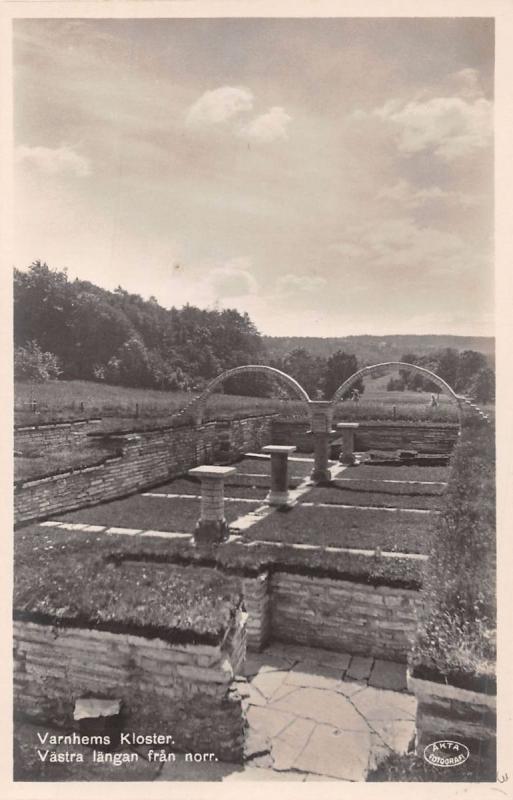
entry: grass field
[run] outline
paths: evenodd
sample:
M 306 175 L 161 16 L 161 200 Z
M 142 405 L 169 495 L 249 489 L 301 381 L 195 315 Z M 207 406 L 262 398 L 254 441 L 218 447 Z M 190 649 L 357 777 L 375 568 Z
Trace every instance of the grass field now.
M 35 424 L 59 419 L 104 417 L 106 429 L 141 428 L 169 424 L 169 418 L 189 403 L 198 395 L 190 393 L 129 388 L 85 381 L 53 381 L 42 384 L 16 382 L 15 387 L 15 420 L 17 424 Z M 386 392 L 386 383 L 379 379 L 367 381 L 365 393 L 358 404 L 348 401 L 338 403 L 335 416 L 336 420 L 369 419 L 401 419 L 443 421 L 457 421 L 457 411 L 454 403 L 441 394 L 438 408 L 430 407 L 430 393 L 404 392 Z M 306 405 L 302 401 L 214 394 L 207 404 L 205 419 L 277 412 L 286 417 L 307 419 Z M 31 410 L 31 401 L 36 401 L 37 413 Z
M 117 500 L 55 517 L 59 521 L 71 522 L 145 530 L 192 533 L 200 516 L 200 499 L 193 499 L 146 497 L 139 494 L 122 500 Z M 225 516 L 229 523 L 258 507 L 259 503 L 256 499 L 254 503 L 226 503 Z
M 432 529 L 432 515 L 398 511 L 373 510 L 318 507 L 306 507 L 299 505 L 285 512 L 276 512 L 249 528 L 243 536 L 246 541 L 262 540 L 308 544 L 312 545 L 371 549 L 380 548 L 387 551 L 418 553 L 427 552 Z M 304 501 L 308 501 L 308 494 Z

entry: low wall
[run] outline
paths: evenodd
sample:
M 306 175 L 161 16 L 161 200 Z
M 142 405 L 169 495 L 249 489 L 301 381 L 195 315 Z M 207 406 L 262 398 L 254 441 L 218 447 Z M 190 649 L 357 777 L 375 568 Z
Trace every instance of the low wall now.
M 355 451 L 410 449 L 425 453 L 450 453 L 458 440 L 459 425 L 452 423 L 418 423 L 361 421 L 355 433 Z M 308 422 L 274 420 L 272 424 L 272 443 L 279 445 L 294 445 L 302 452 L 313 452 L 313 437 L 307 433 L 309 426 Z M 334 432 L 331 437 L 332 443 L 340 439 L 340 432 Z
M 244 603 L 248 614 L 248 650 L 262 650 L 270 639 L 284 642 L 405 662 L 416 630 L 419 590 L 383 585 L 370 585 L 362 582 L 291 573 L 277 570 L 243 580 Z
M 355 434 L 355 451 L 409 449 L 424 453 L 451 453 L 458 440 L 459 425 L 455 424 L 429 424 L 381 423 L 361 423 Z
M 425 746 L 440 739 L 447 739 L 468 744 L 474 756 L 480 751 L 494 748 L 496 733 L 496 696 L 459 688 L 447 683 L 440 683 L 414 678 L 408 672 L 408 687 L 415 695 L 417 700 L 416 723 L 416 742 L 417 752 L 421 754 Z
M 122 455 L 107 459 L 100 465 L 87 467 L 41 479 L 16 483 L 14 495 L 14 516 L 16 524 L 47 518 L 54 514 L 76 509 L 126 495 L 141 489 L 157 485 L 198 465 L 209 463 L 218 458 L 219 435 L 217 422 L 211 422 L 197 428 L 191 426 L 121 435 L 95 434 L 104 446 L 122 450 Z M 237 420 L 230 423 L 233 440 L 240 451 L 257 448 L 270 439 L 271 415 Z
M 272 576 L 272 588 L 271 636 L 278 640 L 352 653 L 374 656 L 396 661 L 405 661 L 416 629 L 416 609 L 419 593 L 414 590 L 385 586 L 373 586 L 345 581 L 275 572 Z
M 173 735 L 174 743 L 170 750 L 214 753 L 219 760 L 241 762 L 243 754 L 245 723 L 240 699 L 232 679 L 243 663 L 245 652 L 245 614 L 239 611 L 220 645 L 174 645 L 159 639 L 94 630 L 60 627 L 24 622 L 14 622 L 14 710 L 18 717 L 79 731 L 79 724 L 73 718 L 75 703 L 79 698 L 96 697 L 121 701 L 121 731 L 142 734 L 159 733 Z
M 77 420 L 66 422 L 52 423 L 37 425 L 17 426 L 14 430 L 14 447 L 15 451 L 23 453 L 34 451 L 51 451 L 58 450 L 64 447 L 79 447 L 84 445 L 87 435 L 97 430 L 101 422 L 100 418 L 99 419 Z

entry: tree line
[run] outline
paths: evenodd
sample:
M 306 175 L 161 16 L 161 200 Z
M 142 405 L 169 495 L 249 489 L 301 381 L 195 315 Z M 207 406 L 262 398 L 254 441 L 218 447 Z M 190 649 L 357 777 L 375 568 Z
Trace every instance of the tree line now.
M 315 355 L 303 347 L 296 347 L 284 355 L 269 354 L 265 340 L 247 314 L 234 309 L 206 310 L 187 305 L 182 308 L 163 308 L 153 296 L 148 301 L 119 287 L 111 292 L 90 282 L 77 279 L 70 281 L 65 270 L 52 270 L 45 262 L 35 261 L 27 271 L 14 270 L 14 315 L 15 379 L 41 381 L 52 379 L 103 381 L 110 384 L 171 390 L 199 391 L 213 378 L 225 370 L 245 364 L 268 364 L 286 372 L 300 382 L 313 399 L 330 399 L 340 384 L 357 371 L 360 365 L 356 355 L 339 350 L 329 356 Z M 431 369 L 436 360 L 435 371 L 456 387 L 451 370 L 453 363 L 462 361 L 457 380 L 468 388 L 471 371 L 473 380 L 484 368 L 485 357 L 471 350 L 472 357 L 447 349 L 452 354 L 424 363 L 424 357 L 407 354 L 403 360 L 410 358 Z M 225 392 L 257 396 L 287 396 L 287 390 L 260 374 L 241 374 L 225 383 Z M 415 378 L 407 375 L 402 382 L 404 388 L 416 387 Z M 354 387 L 362 393 L 365 385 L 360 381 Z

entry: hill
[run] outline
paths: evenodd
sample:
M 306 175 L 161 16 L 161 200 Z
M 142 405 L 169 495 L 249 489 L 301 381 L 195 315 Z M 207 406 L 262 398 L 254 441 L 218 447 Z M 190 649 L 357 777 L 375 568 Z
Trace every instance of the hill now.
M 470 350 L 479 352 L 486 356 L 491 363 L 494 359 L 495 343 L 494 337 L 480 337 L 441 335 L 410 335 L 390 335 L 384 336 L 360 335 L 341 337 L 279 337 L 263 336 L 263 341 L 269 357 L 273 359 L 283 358 L 286 354 L 301 347 L 312 355 L 327 358 L 338 350 L 355 355 L 360 365 L 399 360 L 406 353 L 414 353 L 420 356 L 428 356 L 437 351 L 447 348 L 451 348 L 459 352 Z

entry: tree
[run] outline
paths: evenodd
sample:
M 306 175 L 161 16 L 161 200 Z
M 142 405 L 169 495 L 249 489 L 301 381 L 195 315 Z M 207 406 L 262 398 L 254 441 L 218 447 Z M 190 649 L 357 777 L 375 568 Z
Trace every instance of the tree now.
M 460 353 L 457 373 L 456 388 L 458 391 L 465 392 L 469 391 L 473 380 L 480 371 L 488 369 L 487 359 L 483 354 L 476 351 L 467 350 Z
M 303 348 L 296 348 L 286 355 L 282 362 L 282 370 L 290 375 L 298 381 L 313 399 L 317 396 L 318 391 L 321 387 L 326 368 L 326 359 L 312 356 L 308 351 Z
M 474 377 L 470 386 L 470 394 L 474 397 L 477 402 L 484 403 L 490 403 L 495 401 L 495 373 L 491 368 L 487 367 L 479 371 Z
M 61 372 L 58 358 L 52 353 L 43 351 L 35 340 L 33 340 L 24 345 L 15 348 L 14 357 L 14 376 L 16 380 L 25 381 L 33 381 L 39 383 L 45 382 L 57 378 Z
M 338 388 L 342 383 L 358 371 L 358 364 L 356 356 L 339 350 L 327 359 L 323 385 L 324 397 L 327 400 L 331 399 Z M 350 389 L 357 389 L 361 394 L 364 390 L 364 385 L 360 378 Z
M 107 368 L 106 378 L 114 383 L 118 383 L 128 386 L 140 386 L 144 387 L 151 386 L 152 380 L 149 355 L 143 343 L 137 336 L 133 336 L 119 348 L 115 356 L 110 359 Z

